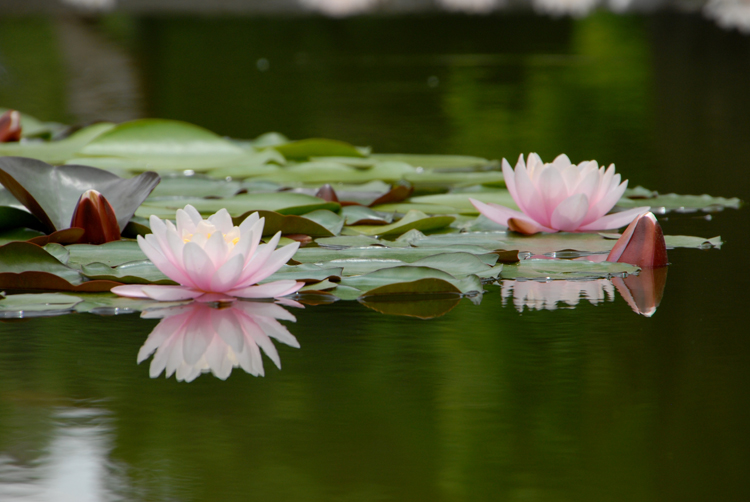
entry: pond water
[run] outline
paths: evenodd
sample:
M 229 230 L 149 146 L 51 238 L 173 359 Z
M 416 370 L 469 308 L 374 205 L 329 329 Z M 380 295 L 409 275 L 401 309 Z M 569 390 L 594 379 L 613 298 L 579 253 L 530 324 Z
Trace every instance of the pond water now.
M 673 249 L 663 300 L 652 317 L 637 315 L 609 282 L 523 285 L 489 285 L 481 298 L 465 298 L 442 316 L 430 319 L 382 314 L 355 301 L 287 309 L 297 322 L 282 321 L 300 345 L 276 343 L 282 370 L 264 355 L 264 378 L 236 369 L 225 381 L 206 373 L 188 383 L 149 374 L 150 358 L 138 365 L 136 357 L 160 319 L 81 314 L 0 323 L 0 499 L 9 501 L 486 500 L 748 500 L 750 458 L 750 340 L 746 329 L 748 222 L 745 209 L 659 216 L 665 233 L 723 237 L 721 250 Z M 529 15 L 368 17 L 334 21 L 322 18 L 110 17 L 99 20 L 0 17 L 0 103 L 45 119 L 70 123 L 149 116 L 187 120 L 228 136 L 247 138 L 275 129 L 293 138 L 331 137 L 389 152 L 465 154 L 513 160 L 522 152 L 536 151 L 546 160 L 564 151 L 572 158 L 613 162 L 631 183 L 659 191 L 750 198 L 750 37 L 723 30 L 698 16 L 667 13 L 631 17 L 600 13 L 580 19 L 534 17 Z

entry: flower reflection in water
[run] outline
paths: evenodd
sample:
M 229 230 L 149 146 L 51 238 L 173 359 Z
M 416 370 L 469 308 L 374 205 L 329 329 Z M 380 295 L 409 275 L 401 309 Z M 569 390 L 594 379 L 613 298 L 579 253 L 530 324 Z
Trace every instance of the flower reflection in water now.
M 525 307 L 531 310 L 554 310 L 558 308 L 574 308 L 582 297 L 595 305 L 605 301 L 613 301 L 615 288 L 609 280 L 600 279 L 598 280 L 554 280 L 543 282 L 531 280 L 508 280 L 502 281 L 502 296 L 504 305 L 511 296 L 514 305 L 519 312 L 523 312 Z M 558 306 L 562 302 L 567 306 Z
M 178 381 L 192 381 L 202 373 L 210 372 L 220 379 L 228 378 L 233 368 L 238 366 L 254 376 L 264 376 L 264 371 L 260 348 L 280 368 L 280 357 L 270 338 L 299 349 L 299 341 L 277 320 L 296 321 L 295 317 L 278 304 L 238 301 L 228 306 L 194 302 L 187 305 L 146 311 L 141 316 L 145 318 L 162 318 L 161 322 L 156 326 L 138 353 L 138 364 L 155 352 L 150 367 L 150 376 L 156 379 L 164 370 L 167 378 L 175 374 Z

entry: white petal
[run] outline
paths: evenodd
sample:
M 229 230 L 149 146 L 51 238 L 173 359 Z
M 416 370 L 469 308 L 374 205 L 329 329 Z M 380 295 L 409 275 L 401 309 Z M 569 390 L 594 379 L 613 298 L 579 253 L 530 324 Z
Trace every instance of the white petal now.
M 281 280 L 260 285 L 229 291 L 228 294 L 243 298 L 271 298 L 285 296 L 294 293 L 304 286 L 304 282 L 298 282 L 291 280 Z
M 225 292 L 230 289 L 233 289 L 242 275 L 242 269 L 244 262 L 244 256 L 240 255 L 236 255 L 221 266 L 212 277 L 210 283 L 210 291 L 215 292 Z
M 244 284 L 249 285 L 257 283 L 265 279 L 270 276 L 289 261 L 299 248 L 300 242 L 294 242 L 274 251 L 264 264 L 262 268 L 244 281 Z
M 619 228 L 629 224 L 634 219 L 641 214 L 649 211 L 651 207 L 646 206 L 629 209 L 625 211 L 615 213 L 606 215 L 591 223 L 580 227 L 579 231 L 599 231 Z
M 217 269 L 223 265 L 226 260 L 229 249 L 227 242 L 226 242 L 222 233 L 218 231 L 212 234 L 203 248 L 209 258 Z
M 150 298 L 159 301 L 177 301 L 194 299 L 202 295 L 203 291 L 198 291 L 192 288 L 185 286 L 151 285 L 143 285 L 141 287 L 144 293 Z
M 230 215 L 226 209 L 222 208 L 217 212 L 209 217 L 208 221 L 212 224 L 221 232 L 225 234 L 230 232 L 234 226 Z

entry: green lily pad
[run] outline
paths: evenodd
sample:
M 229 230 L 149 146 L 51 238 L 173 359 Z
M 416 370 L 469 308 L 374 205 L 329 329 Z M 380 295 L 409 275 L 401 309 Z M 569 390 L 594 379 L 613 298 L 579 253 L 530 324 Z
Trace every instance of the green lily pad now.
M 408 212 L 402 219 L 389 225 L 362 225 L 348 227 L 352 230 L 365 235 L 399 235 L 412 229 L 416 229 L 424 232 L 426 231 L 437 230 L 448 226 L 456 219 L 451 216 L 436 216 L 430 217 L 419 211 L 413 210 Z
M 407 266 L 387 268 L 363 275 L 341 278 L 341 285 L 357 288 L 366 293 L 383 286 L 416 281 L 422 279 L 439 279 L 448 283 L 463 294 L 474 291 L 479 292 L 483 291 L 479 278 L 475 276 L 469 276 L 461 278 L 457 278 L 445 272 L 427 267 Z
M 97 262 L 81 266 L 81 271 L 88 279 L 95 279 L 115 281 L 128 284 L 153 284 L 174 285 L 178 284 L 167 277 L 149 260 L 140 261 L 128 262 L 113 268 L 103 263 Z
M 393 161 L 404 162 L 416 167 L 421 167 L 425 169 L 471 169 L 484 168 L 488 166 L 495 166 L 499 165 L 497 161 L 490 161 L 483 158 L 470 156 L 448 155 L 399 154 L 372 154 L 370 158 L 380 161 Z
M 129 262 L 142 261 L 147 259 L 136 241 L 123 240 L 106 243 L 101 245 L 77 244 L 66 246 L 69 256 L 68 263 L 71 265 L 81 266 L 96 263 L 102 263 L 108 266 L 113 267 Z
M 207 169 L 245 156 L 244 150 L 210 131 L 195 125 L 179 121 L 159 119 L 140 119 L 120 124 L 91 141 L 78 152 L 78 156 L 87 157 L 114 157 L 144 163 L 154 169 L 182 170 L 187 169 Z
M 354 259 L 340 259 L 319 264 L 319 266 L 336 267 L 343 267 L 343 273 L 347 276 L 362 275 L 387 268 L 406 266 L 427 267 L 443 271 L 455 277 L 470 275 L 476 275 L 480 277 L 495 278 L 499 275 L 503 265 L 493 266 L 498 259 L 498 255 L 487 255 L 493 263 L 488 263 L 483 259 L 468 253 L 444 253 L 423 258 L 411 263 L 392 259 L 374 259 L 370 260 Z
M 38 219 L 49 232 L 69 228 L 78 202 L 83 192 L 89 189 L 96 189 L 109 201 L 115 213 L 120 229 L 124 228 L 136 210 L 159 182 L 160 178 L 156 173 L 148 172 L 129 179 L 124 179 L 106 171 L 86 166 L 67 165 L 63 166 L 52 166 L 44 162 L 29 158 L 13 157 L 0 157 L 0 183 Z
M 712 237 L 714 238 L 705 238 L 693 236 L 673 235 L 664 235 L 665 242 L 668 249 L 679 248 L 689 248 L 706 249 L 715 248 L 720 249 L 723 243 L 720 236 Z M 622 235 L 617 233 L 600 233 L 600 235 L 608 239 L 617 239 Z
M 499 189 L 492 191 L 442 194 L 413 197 L 410 202 L 422 204 L 432 204 L 453 207 L 455 213 L 475 215 L 480 213 L 470 202 L 468 198 L 473 198 L 482 202 L 499 204 L 518 211 L 518 207 L 508 191 L 504 189 Z
M 374 206 L 372 206 L 372 209 L 380 212 L 395 213 L 400 213 L 404 214 L 411 210 L 419 211 L 429 215 L 438 215 L 455 214 L 459 212 L 456 207 L 435 204 L 408 202 L 401 203 L 391 203 Z
M 16 228 L 29 228 L 41 231 L 45 229 L 44 225 L 35 217 L 27 211 L 14 207 L 4 206 L 0 206 L 0 231 Z
M 16 228 L 14 229 L 0 231 L 0 245 L 4 245 L 11 242 L 24 241 L 28 241 L 34 238 L 45 236 L 43 232 L 26 228 Z
M 358 205 L 351 205 L 347 206 L 343 206 L 340 213 L 347 225 L 386 225 L 392 223 L 393 219 L 393 215 L 387 213 L 377 212 L 367 207 Z
M 0 156 L 28 157 L 53 164 L 61 164 L 74 157 L 77 152 L 94 139 L 115 127 L 115 124 L 107 123 L 98 123 L 84 128 L 64 139 L 55 141 L 38 141 L 15 143 L 0 143 Z
M 240 182 L 215 179 L 200 175 L 188 176 L 179 175 L 162 177 L 161 181 L 149 196 L 150 199 L 163 198 L 204 197 L 225 198 L 235 196 L 242 188 Z
M 72 310 L 74 306 L 83 300 L 79 297 L 57 293 L 42 293 L 38 294 L 21 294 L 9 295 L 4 298 L 0 299 L 0 312 L 62 312 Z
M 286 159 L 293 160 L 305 160 L 311 157 L 331 156 L 334 157 L 365 157 L 357 148 L 350 144 L 341 141 L 321 138 L 311 138 L 273 146 L 272 148 L 282 154 Z
M 383 180 L 393 182 L 403 179 L 405 175 L 414 172 L 415 168 L 407 164 L 392 162 L 379 163 L 368 169 L 361 169 L 342 164 L 330 162 L 306 162 L 273 169 L 259 174 L 265 179 L 278 182 L 294 183 L 319 184 L 339 182 L 350 183 L 363 183 L 375 180 Z
M 731 208 L 738 209 L 742 203 L 739 198 L 733 198 L 715 197 L 708 195 L 681 195 L 672 193 L 670 194 L 658 194 L 652 197 L 646 198 L 633 198 L 623 197 L 618 201 L 617 206 L 624 208 L 629 208 L 650 205 L 653 212 L 660 213 L 672 211 L 679 212 L 692 212 L 700 210 L 708 212 L 720 210 L 724 208 Z
M 263 233 L 264 236 L 270 236 L 280 231 L 283 235 L 296 234 L 308 235 L 312 237 L 327 237 L 335 235 L 340 232 L 343 225 L 343 219 L 335 213 L 325 210 L 319 210 L 308 213 L 304 216 L 290 215 L 283 215 L 274 211 L 257 211 L 260 217 L 265 218 Z M 252 210 L 234 219 L 236 226 L 253 212 Z
M 479 184 L 491 184 L 494 186 L 504 186 L 504 178 L 502 172 L 498 171 L 478 172 L 445 172 L 426 171 L 403 175 L 404 179 L 419 187 L 432 186 L 457 187 L 466 186 L 471 186 Z
M 299 265 L 284 265 L 279 270 L 269 277 L 260 283 L 265 283 L 280 280 L 291 280 L 300 281 L 308 283 L 316 283 L 333 278 L 337 280 L 342 276 L 344 270 L 340 267 L 329 267 L 310 264 L 303 264 Z
M 533 279 L 582 279 L 609 278 L 613 276 L 621 276 L 625 274 L 632 274 L 641 269 L 631 264 L 603 262 L 597 263 L 584 260 L 561 260 L 530 259 L 522 260 L 517 264 L 505 265 L 501 275 L 503 279 L 516 279 L 520 278 Z
M 240 194 L 231 198 L 223 199 L 212 199 L 190 198 L 175 200 L 148 200 L 135 212 L 137 216 L 146 218 L 153 214 L 165 218 L 174 218 L 176 210 L 184 208 L 186 204 L 191 204 L 204 215 L 208 216 L 224 208 L 235 218 L 246 213 L 263 210 L 287 214 L 299 215 L 322 209 L 336 212 L 340 207 L 339 203 L 327 202 L 322 199 L 309 195 L 291 192 L 277 192 L 273 193 Z

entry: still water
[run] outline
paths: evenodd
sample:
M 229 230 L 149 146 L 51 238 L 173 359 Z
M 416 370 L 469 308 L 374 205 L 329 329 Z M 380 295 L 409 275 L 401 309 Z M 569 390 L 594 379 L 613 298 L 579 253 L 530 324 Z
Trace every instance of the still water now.
M 746 326 L 748 224 L 745 210 L 660 216 L 665 233 L 724 237 L 722 250 L 673 250 L 663 301 L 651 318 L 635 314 L 609 281 L 569 285 L 489 285 L 483 298 L 463 299 L 445 315 L 432 319 L 385 315 L 356 302 L 284 308 L 277 342 L 256 337 L 266 354 L 277 353 L 281 369 L 265 354 L 260 378 L 256 352 L 248 371 L 236 367 L 225 381 L 206 373 L 187 383 L 155 374 L 169 342 L 153 334 L 167 319 L 81 314 L 0 323 L 0 501 L 428 500 L 631 501 L 748 500 L 750 458 L 750 341 Z M 656 191 L 750 197 L 750 39 L 690 15 L 618 16 L 600 13 L 578 20 L 512 15 L 483 17 L 441 16 L 332 20 L 113 16 L 97 21 L 0 17 L 0 103 L 48 120 L 71 122 L 151 116 L 188 120 L 225 135 L 247 138 L 275 129 L 293 138 L 324 136 L 372 146 L 376 152 L 454 153 L 514 159 L 522 152 L 537 151 L 547 160 L 564 151 L 572 158 L 614 162 L 627 179 Z

